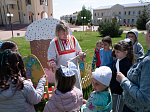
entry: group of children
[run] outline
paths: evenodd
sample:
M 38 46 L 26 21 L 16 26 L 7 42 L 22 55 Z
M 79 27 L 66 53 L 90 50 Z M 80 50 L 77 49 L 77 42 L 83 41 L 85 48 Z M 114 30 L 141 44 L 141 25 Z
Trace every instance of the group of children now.
M 55 79 L 56 89 L 53 94 L 50 98 L 45 105 L 44 112 L 62 112 L 67 111 L 98 112 L 105 112 L 116 111 L 121 112 L 123 109 L 121 105 L 124 105 L 120 95 L 121 95 L 123 90 L 119 83 L 117 79 L 117 73 L 122 73 L 127 78 L 127 72 L 130 68 L 135 62 L 137 58 L 143 55 L 144 53 L 143 47 L 138 43 L 138 34 L 137 30 L 132 30 L 127 33 L 127 38 L 114 44 L 113 49 L 109 48 L 112 47 L 112 40 L 108 35 L 101 40 L 97 41 L 92 65 L 92 86 L 94 90 L 89 96 L 88 100 L 83 99 L 81 84 L 81 80 L 78 74 L 80 75 L 78 65 L 76 60 L 72 60 L 74 62 L 66 61 L 73 58 L 79 54 L 82 61 L 84 61 L 86 54 L 83 54 L 82 50 L 78 42 L 75 37 L 69 35 L 69 30 L 67 26 L 64 22 L 60 22 L 56 28 L 56 34 L 57 38 L 53 39 L 50 44 L 48 51 L 48 62 L 49 66 L 53 68 L 53 72 L 55 72 Z M 38 85 L 35 90 L 32 83 L 28 78 L 25 73 L 25 68 L 23 63 L 22 58 L 18 51 L 18 47 L 15 43 L 9 48 L 6 40 L 2 45 L 0 51 L 0 112 L 36 112 L 33 105 L 38 103 L 41 101 L 44 91 L 44 86 L 46 82 L 47 75 L 43 74 L 42 78 L 39 81 Z M 94 68 L 96 62 L 96 69 Z M 13 43 L 10 40 L 9 43 Z

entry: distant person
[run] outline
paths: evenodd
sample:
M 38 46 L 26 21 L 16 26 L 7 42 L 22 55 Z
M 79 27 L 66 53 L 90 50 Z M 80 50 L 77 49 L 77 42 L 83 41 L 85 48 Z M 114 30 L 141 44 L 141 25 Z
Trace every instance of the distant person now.
M 35 112 L 34 105 L 39 103 L 41 100 L 43 96 L 45 83 L 46 83 L 46 75 L 42 74 L 43 75 L 38 84 L 35 90 L 31 81 L 31 80 L 28 79 L 25 72 L 25 69 L 21 55 L 17 52 L 6 49 L 7 50 L 1 51 L 0 52 L 0 112 Z
M 105 36 L 102 40 L 102 47 L 104 48 L 100 49 L 100 55 L 101 65 L 99 66 L 107 66 L 111 68 L 112 68 L 113 62 L 114 61 L 112 56 L 111 55 L 112 51 L 113 51 L 110 47 L 114 48 L 112 46 L 112 41 L 110 37 L 111 36 Z
M 14 51 L 18 52 L 18 47 L 17 43 L 14 43 L 16 42 L 9 40 L 7 40 L 3 42 L 1 46 L 1 50 L 4 51 L 2 50 L 10 49 Z
M 60 67 L 56 70 L 55 74 L 55 78 L 57 83 L 57 88 L 54 92 L 53 95 L 47 102 L 44 109 L 44 112 L 79 112 L 80 109 L 82 105 L 83 97 L 82 91 L 74 86 L 76 82 L 76 79 L 75 74 L 78 72 L 77 67 L 73 62 L 68 62 L 68 67 L 60 65 Z
M 96 64 L 96 68 L 100 67 L 101 62 L 100 59 L 100 50 L 102 47 L 102 41 L 100 40 L 99 39 L 96 43 L 96 45 L 93 58 L 91 71 L 93 72 L 95 68 L 95 62 Z
M 117 76 L 116 78 L 120 85 L 123 89 L 123 100 L 125 104 L 124 107 L 123 112 L 150 112 L 150 69 L 149 71 L 150 67 L 150 22 L 149 20 L 146 24 L 146 29 L 147 31 L 145 35 L 145 41 L 149 48 L 148 52 L 143 56 L 138 59 L 137 58 L 137 63 L 136 63 L 131 67 L 127 73 L 127 77 L 125 77 L 123 73 L 119 72 L 117 72 Z
M 110 112 L 112 109 L 112 104 L 113 104 L 111 95 L 109 87 L 110 81 L 112 76 L 112 72 L 110 68 L 106 66 L 102 66 L 100 67 L 95 69 L 95 72 L 92 72 L 92 86 L 94 90 L 90 95 L 87 101 L 85 100 L 83 100 L 83 104 L 81 108 L 81 112 Z
M 128 38 L 132 41 L 133 45 L 134 56 L 136 56 L 134 58 L 136 63 L 138 61 L 136 60 L 140 57 L 144 55 L 144 50 L 142 46 L 138 41 L 138 33 L 137 29 L 133 29 L 129 31 L 126 36 Z
M 113 111 L 116 112 L 122 112 L 123 108 L 123 100 L 121 99 L 121 95 L 123 90 L 120 85 L 118 81 L 116 80 L 117 72 L 122 72 L 127 78 L 127 73 L 130 68 L 134 63 L 134 58 L 133 47 L 132 43 L 130 39 L 124 39 L 126 40 L 122 40 L 114 44 L 114 49 L 117 60 L 115 62 L 115 66 L 113 66 L 112 71 L 112 78 L 110 84 L 111 91 L 113 98 Z

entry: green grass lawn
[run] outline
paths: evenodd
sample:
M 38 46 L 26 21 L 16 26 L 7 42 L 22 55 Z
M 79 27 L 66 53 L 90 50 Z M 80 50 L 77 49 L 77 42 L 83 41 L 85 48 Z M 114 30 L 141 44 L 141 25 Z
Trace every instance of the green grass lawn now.
M 87 54 L 86 52 L 87 56 L 85 60 L 86 63 L 90 64 L 92 63 L 92 59 L 93 57 L 94 51 L 96 44 L 97 40 L 102 40 L 103 36 L 102 38 L 99 34 L 99 32 L 84 32 L 78 31 L 80 32 L 73 32 L 73 34 L 77 39 L 78 40 L 81 47 L 84 52 L 87 48 L 88 49 Z M 19 52 L 20 52 L 22 56 L 26 56 L 30 54 L 31 54 L 30 46 L 30 42 L 25 40 L 25 37 L 15 37 L 8 40 L 12 40 L 18 44 Z M 145 54 L 146 53 L 148 49 L 148 47 L 145 43 L 145 35 L 141 33 L 140 35 L 139 33 L 139 37 L 138 39 L 139 41 L 142 45 L 144 49 Z M 112 40 L 113 44 L 121 40 L 125 39 L 126 35 L 126 34 L 123 33 L 121 36 L 121 37 L 112 38 Z

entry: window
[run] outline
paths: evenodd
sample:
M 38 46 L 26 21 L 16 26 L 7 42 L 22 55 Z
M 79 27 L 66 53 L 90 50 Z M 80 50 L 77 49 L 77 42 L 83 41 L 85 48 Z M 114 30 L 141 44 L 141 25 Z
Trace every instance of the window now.
M 138 14 L 140 15 L 141 11 L 140 13 L 140 10 Z
M 40 0 L 40 5 L 48 5 L 47 0 Z
M 99 17 L 99 12 L 98 15 Z
M 95 15 L 96 17 L 96 12 Z
M 113 15 L 115 15 L 115 12 L 113 12 Z
M 26 6 L 29 5 L 31 5 L 31 0 L 26 0 Z
M 126 23 L 126 19 L 124 19 L 124 23 Z
M 132 23 L 134 23 L 134 19 L 132 19 Z
M 96 23 L 95 19 L 94 22 L 95 23 Z
M 119 16 L 121 13 L 122 12 L 119 12 Z
M 133 11 L 133 15 L 135 15 L 135 11 Z
M 130 23 L 130 19 L 128 19 L 128 23 Z
M 124 14 L 125 16 L 126 14 L 126 10 Z
M 129 10 L 128 15 L 130 15 L 130 11 Z
M 103 17 L 103 12 L 102 15 Z
M 20 10 L 19 4 L 18 0 L 17 2 L 18 10 Z

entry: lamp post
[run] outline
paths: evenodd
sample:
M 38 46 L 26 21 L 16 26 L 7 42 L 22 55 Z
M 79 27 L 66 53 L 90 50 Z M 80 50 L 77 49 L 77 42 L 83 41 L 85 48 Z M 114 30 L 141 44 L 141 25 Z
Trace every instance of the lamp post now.
M 82 20 L 83 18 L 83 32 L 84 30 L 84 19 L 86 19 L 86 17 L 81 17 Z
M 11 19 L 13 16 L 14 15 L 9 13 L 11 12 L 7 13 L 7 17 L 9 18 L 9 24 L 11 24 L 12 37 L 15 37 L 13 35 L 13 31 Z

